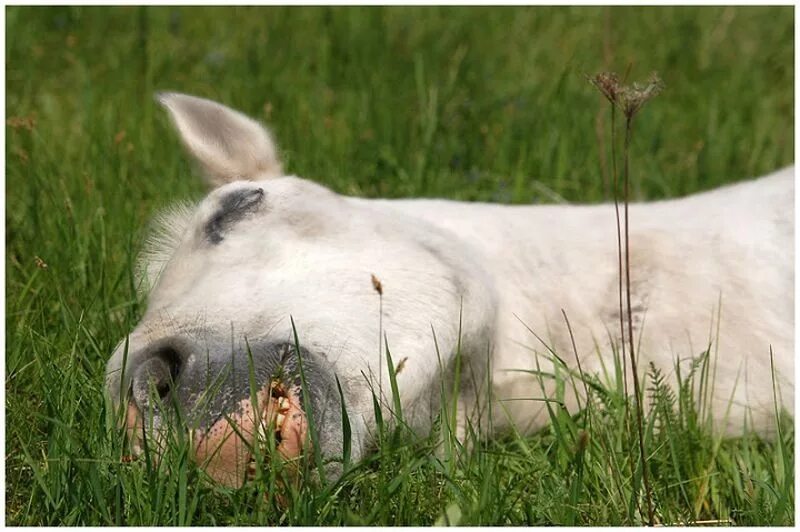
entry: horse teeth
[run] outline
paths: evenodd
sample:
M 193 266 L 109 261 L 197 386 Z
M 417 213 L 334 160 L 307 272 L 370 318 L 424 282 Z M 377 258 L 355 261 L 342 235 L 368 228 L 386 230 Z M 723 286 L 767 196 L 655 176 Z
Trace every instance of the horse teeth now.
M 276 418 L 276 428 L 280 428 L 284 422 L 285 420 L 285 415 L 280 413 L 279 413 Z
M 289 407 L 289 403 L 287 398 L 286 397 L 283 397 L 279 398 L 278 403 L 279 409 L 283 410 L 287 410 Z
M 267 434 L 268 432 L 267 427 L 265 423 L 259 423 L 258 430 L 258 437 L 263 441 L 267 441 Z

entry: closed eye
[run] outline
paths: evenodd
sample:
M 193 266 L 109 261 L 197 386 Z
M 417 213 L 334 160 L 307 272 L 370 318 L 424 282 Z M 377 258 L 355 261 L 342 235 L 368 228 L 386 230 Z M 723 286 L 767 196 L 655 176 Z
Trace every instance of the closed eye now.
M 231 226 L 249 214 L 255 212 L 265 196 L 263 188 L 234 190 L 221 198 L 218 208 L 210 218 L 204 227 L 204 232 L 208 240 L 213 244 L 217 244 L 224 240 L 225 233 L 229 231 Z

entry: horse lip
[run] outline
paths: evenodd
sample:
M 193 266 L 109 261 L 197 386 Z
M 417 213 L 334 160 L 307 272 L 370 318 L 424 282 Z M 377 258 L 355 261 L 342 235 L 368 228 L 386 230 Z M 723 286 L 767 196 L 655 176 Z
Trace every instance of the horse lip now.
M 141 455 L 143 451 L 141 444 L 143 438 L 144 426 L 143 417 L 140 411 L 133 401 L 129 401 L 124 421 L 126 432 L 131 445 L 131 452 L 134 457 Z
M 254 449 L 265 442 L 258 440 L 270 437 L 271 431 L 275 436 L 275 448 L 280 456 L 272 457 L 289 461 L 299 457 L 301 453 L 307 432 L 304 412 L 298 404 L 299 389 L 292 388 L 285 397 L 287 404 L 281 405 L 280 398 L 273 397 L 272 393 L 275 387 L 271 385 L 258 390 L 256 401 L 257 405 L 255 409 L 250 398 L 241 400 L 235 412 L 219 418 L 204 431 L 199 431 L 193 444 L 194 457 L 197 462 L 213 480 L 230 487 L 239 487 L 252 475 L 251 466 Z
M 275 448 L 280 455 L 274 458 L 290 461 L 299 457 L 305 443 L 306 429 L 305 414 L 300 403 L 300 388 L 296 386 L 287 389 L 275 380 L 257 391 L 255 408 L 250 397 L 242 399 L 231 412 L 219 416 L 205 429 L 188 428 L 190 450 L 196 463 L 216 482 L 229 487 L 240 487 L 252 473 L 249 466 L 254 459 L 254 448 L 273 433 L 275 437 Z M 134 401 L 129 401 L 126 413 L 125 425 L 133 456 L 140 456 L 144 450 L 142 444 L 146 438 L 144 416 Z M 154 460 L 158 460 L 159 451 L 153 453 Z

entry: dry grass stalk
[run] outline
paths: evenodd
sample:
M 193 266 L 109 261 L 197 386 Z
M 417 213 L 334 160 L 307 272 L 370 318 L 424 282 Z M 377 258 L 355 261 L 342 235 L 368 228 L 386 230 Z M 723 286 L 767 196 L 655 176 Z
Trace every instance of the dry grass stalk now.
M 645 489 L 648 508 L 648 521 L 651 527 L 655 524 L 652 496 L 644 447 L 642 395 L 638 375 L 633 334 L 630 274 L 630 263 L 629 218 L 628 214 L 629 198 L 629 150 L 632 133 L 632 123 L 635 116 L 649 100 L 655 97 L 663 90 L 664 86 L 657 74 L 653 73 L 644 84 L 634 83 L 628 86 L 621 83 L 616 73 L 602 72 L 588 79 L 611 104 L 612 114 L 612 159 L 614 179 L 614 191 L 618 244 L 620 308 L 620 325 L 622 340 L 623 362 L 625 358 L 625 337 L 622 299 L 623 295 L 622 284 L 622 241 L 617 194 L 618 184 L 615 147 L 616 143 L 616 125 L 615 121 L 616 109 L 619 107 L 625 117 L 625 132 L 623 162 L 624 198 L 624 231 L 625 251 L 624 255 L 625 287 L 628 333 L 628 352 L 633 380 L 637 420 L 639 451 L 642 468 L 642 478 Z
M 378 343 L 379 347 L 378 364 L 378 386 L 380 399 L 383 401 L 382 386 L 383 346 L 382 348 L 383 336 L 382 322 L 383 310 L 382 311 L 383 303 L 383 289 L 381 281 L 373 274 L 371 274 L 371 282 L 374 290 L 379 296 L 379 339 Z

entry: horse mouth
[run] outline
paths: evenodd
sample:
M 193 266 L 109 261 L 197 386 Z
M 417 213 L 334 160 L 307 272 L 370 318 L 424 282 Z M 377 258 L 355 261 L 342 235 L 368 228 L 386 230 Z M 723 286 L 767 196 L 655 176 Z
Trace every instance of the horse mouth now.
M 284 466 L 294 467 L 305 452 L 311 451 L 308 439 L 308 423 L 302 404 L 300 386 L 285 387 L 280 381 L 272 380 L 269 384 L 262 387 L 253 398 L 249 397 L 241 400 L 230 413 L 221 417 L 204 429 L 189 429 L 189 441 L 194 460 L 215 482 L 228 487 L 237 488 L 257 478 L 259 468 L 280 460 Z M 149 436 L 145 432 L 142 413 L 132 401 L 128 406 L 125 423 L 133 455 L 142 454 L 144 440 Z M 162 448 L 158 445 L 151 445 L 155 449 L 156 459 Z

